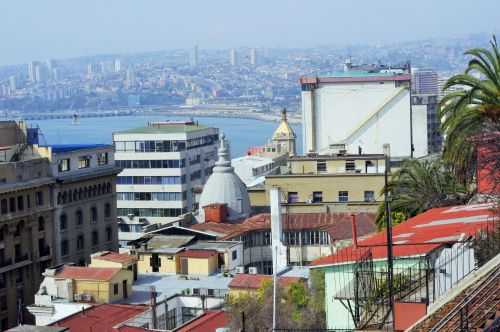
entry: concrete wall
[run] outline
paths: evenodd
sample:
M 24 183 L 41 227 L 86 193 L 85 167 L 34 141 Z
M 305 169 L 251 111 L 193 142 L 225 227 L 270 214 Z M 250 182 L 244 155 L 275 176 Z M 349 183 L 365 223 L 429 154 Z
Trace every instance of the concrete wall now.
M 188 257 L 188 275 L 201 275 L 206 276 L 211 275 L 217 272 L 217 255 L 206 258 L 196 258 Z
M 88 294 L 92 295 L 93 301 L 97 303 L 109 303 L 120 300 L 124 298 L 122 283 L 126 280 L 127 282 L 127 287 L 128 297 L 132 293 L 133 273 L 127 270 L 122 270 L 114 276 L 111 280 L 107 281 L 85 280 L 74 280 L 73 284 L 74 286 L 74 294 Z M 114 295 L 114 285 L 118 284 L 118 293 Z

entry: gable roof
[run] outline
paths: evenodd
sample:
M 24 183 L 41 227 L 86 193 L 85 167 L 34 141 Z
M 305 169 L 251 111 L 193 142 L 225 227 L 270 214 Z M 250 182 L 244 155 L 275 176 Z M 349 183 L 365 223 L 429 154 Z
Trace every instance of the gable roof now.
M 218 254 L 216 250 L 200 250 L 195 249 L 191 250 L 188 250 L 184 251 L 177 255 L 180 257 L 199 258 L 208 258 L 214 256 Z
M 208 311 L 197 317 L 192 320 L 174 331 L 179 332 L 215 332 L 217 328 L 226 327 L 230 322 L 230 318 L 229 314 L 224 311 L 220 310 L 216 310 L 212 311 Z
M 401 257 L 424 256 L 443 245 L 457 242 L 462 239 L 467 239 L 482 229 L 486 228 L 495 218 L 492 204 L 476 204 L 432 209 L 418 215 L 400 224 L 393 227 L 393 251 L 394 257 Z M 385 259 L 387 255 L 386 231 L 381 231 L 358 241 L 358 247 L 350 246 L 339 250 L 333 255 L 322 257 L 312 262 L 312 266 L 320 266 L 353 262 L 368 254 L 374 259 Z
M 136 261 L 137 260 L 135 257 L 128 254 L 124 254 L 115 252 L 101 252 L 92 255 L 92 259 L 102 260 L 119 263 L 132 263 Z
M 88 280 L 109 281 L 117 274 L 122 270 L 119 268 L 101 268 L 91 267 L 71 266 L 65 265 L 61 270 L 56 273 L 55 278 L 60 278 L 82 280 Z

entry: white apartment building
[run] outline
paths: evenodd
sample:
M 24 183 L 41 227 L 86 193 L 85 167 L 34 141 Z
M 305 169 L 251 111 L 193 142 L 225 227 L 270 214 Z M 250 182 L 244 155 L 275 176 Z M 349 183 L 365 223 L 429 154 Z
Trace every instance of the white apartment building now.
M 167 223 L 175 220 L 180 215 L 197 208 L 194 191 L 201 189 L 210 174 L 217 158 L 218 136 L 218 129 L 204 126 L 192 121 L 167 121 L 148 123 L 146 127 L 117 132 L 113 134 L 116 165 L 124 169 L 117 178 L 117 215 L 126 223 L 139 223 L 143 225 L 158 223 Z
M 413 146 L 413 157 L 419 157 L 427 154 L 427 110 L 422 107 L 411 110 L 410 101 L 410 85 L 411 77 L 407 70 L 394 70 L 384 67 L 373 70 L 353 70 L 348 68 L 343 72 L 335 73 L 327 77 L 301 77 L 301 84 L 302 93 L 303 139 L 304 153 L 326 153 L 337 150 L 352 154 L 364 153 L 373 154 L 383 153 L 383 144 L 389 143 L 391 147 L 391 154 L 395 157 L 410 157 Z

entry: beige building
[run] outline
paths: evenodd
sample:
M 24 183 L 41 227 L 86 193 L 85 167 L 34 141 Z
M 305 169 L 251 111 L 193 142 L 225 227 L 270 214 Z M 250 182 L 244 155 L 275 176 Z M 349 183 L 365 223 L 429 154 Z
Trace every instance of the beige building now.
M 384 155 L 327 155 L 293 156 L 288 159 L 288 171 L 284 174 L 266 176 L 265 186 L 266 198 L 264 198 L 262 190 L 256 190 L 251 193 L 252 204 L 261 204 L 268 201 L 269 188 L 274 187 L 279 187 L 283 194 L 284 205 L 288 212 L 293 213 L 324 212 L 375 212 L 383 198 L 381 194 L 384 184 L 385 160 Z
M 36 152 L 50 160 L 53 175 L 56 181 L 53 187 L 52 197 L 54 201 L 55 239 L 57 250 L 54 254 L 55 264 L 72 263 L 83 265 L 90 263 L 90 254 L 100 251 L 118 251 L 118 232 L 116 212 L 116 175 L 122 170 L 114 166 L 113 149 L 111 145 L 95 144 L 82 145 L 76 144 L 66 144 L 43 147 L 35 146 Z

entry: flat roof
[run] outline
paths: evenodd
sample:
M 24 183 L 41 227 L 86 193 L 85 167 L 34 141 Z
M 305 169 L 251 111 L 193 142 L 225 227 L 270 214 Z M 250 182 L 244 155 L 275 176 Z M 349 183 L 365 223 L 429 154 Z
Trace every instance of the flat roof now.
M 314 160 L 318 161 L 319 160 L 365 160 L 382 159 L 386 158 L 384 154 L 312 154 L 310 155 L 292 156 L 288 158 L 289 161 L 293 161 Z
M 52 152 L 55 153 L 62 153 L 75 151 L 87 149 L 104 148 L 112 148 L 112 145 L 106 144 L 53 144 L 55 145 L 41 146 L 39 147 L 50 147 Z
M 338 77 L 334 72 L 330 75 L 324 75 L 313 77 L 300 77 L 300 84 L 310 84 L 333 83 L 342 83 L 365 82 L 390 81 L 410 81 L 411 77 L 410 75 L 405 73 L 403 74 L 388 73 L 382 72 L 371 73 L 360 71 L 361 72 L 354 71 L 356 72 L 349 72 L 341 74 L 338 74 Z
M 150 126 L 135 128 L 114 132 L 113 134 L 162 134 L 183 133 L 194 132 L 212 128 L 207 126 L 195 123 L 191 124 L 180 124 L 176 123 L 174 124 L 166 124 L 159 126 Z

